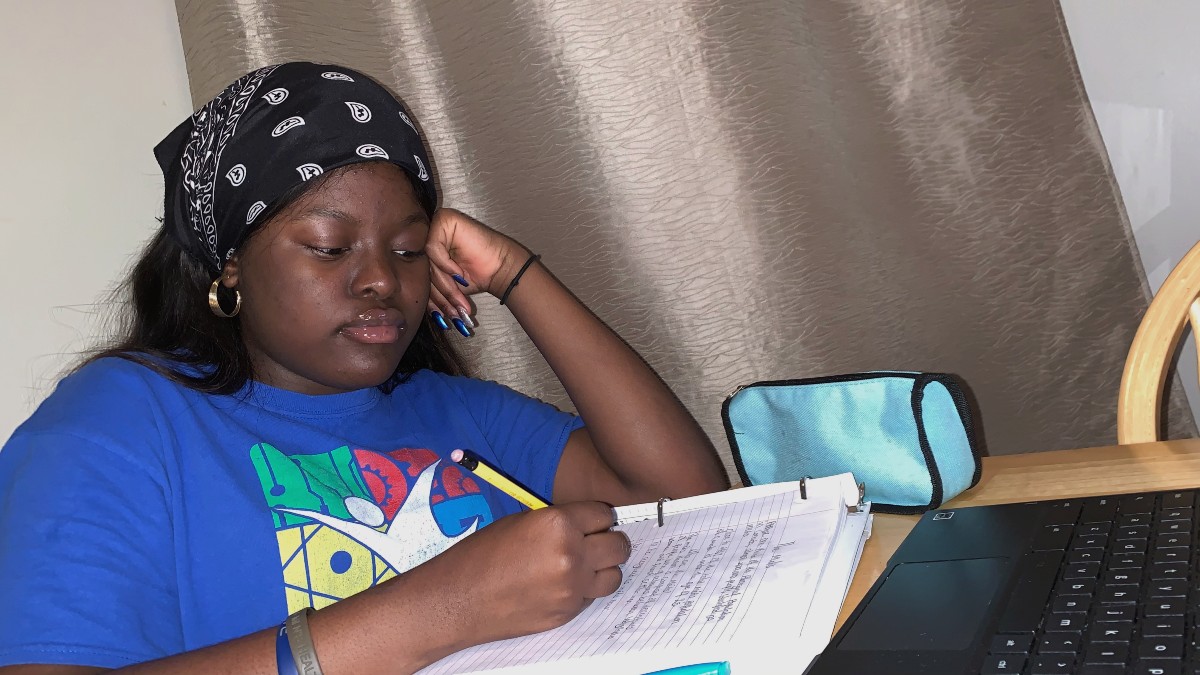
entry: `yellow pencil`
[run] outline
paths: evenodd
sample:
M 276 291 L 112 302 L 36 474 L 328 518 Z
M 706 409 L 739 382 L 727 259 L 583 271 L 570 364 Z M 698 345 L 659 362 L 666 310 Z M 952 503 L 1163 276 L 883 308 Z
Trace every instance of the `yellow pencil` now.
M 532 510 L 540 509 L 549 506 L 545 501 L 498 472 L 473 454 L 468 451 L 457 449 L 450 454 L 452 460 L 478 477 Z

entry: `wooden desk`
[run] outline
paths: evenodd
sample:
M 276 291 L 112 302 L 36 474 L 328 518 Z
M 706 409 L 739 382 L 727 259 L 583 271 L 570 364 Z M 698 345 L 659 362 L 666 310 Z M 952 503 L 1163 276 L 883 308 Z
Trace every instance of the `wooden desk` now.
M 959 507 L 1109 494 L 1200 487 L 1200 439 L 1045 452 L 983 458 L 982 478 L 977 486 L 944 505 L 944 507 Z M 837 629 L 841 626 L 885 568 L 889 559 L 920 517 L 876 514 L 872 534 L 865 546 L 860 563 L 837 622 Z

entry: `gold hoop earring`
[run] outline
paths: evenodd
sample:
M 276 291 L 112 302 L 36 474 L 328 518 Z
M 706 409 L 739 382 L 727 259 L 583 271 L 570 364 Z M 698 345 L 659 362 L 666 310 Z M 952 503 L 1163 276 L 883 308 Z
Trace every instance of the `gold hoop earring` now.
M 239 291 L 234 290 L 235 296 L 235 308 L 229 313 L 224 312 L 220 305 L 217 293 L 221 279 L 219 277 L 213 281 L 208 294 L 208 303 L 211 311 L 217 316 L 223 318 L 231 318 L 237 315 L 240 311 L 242 299 Z

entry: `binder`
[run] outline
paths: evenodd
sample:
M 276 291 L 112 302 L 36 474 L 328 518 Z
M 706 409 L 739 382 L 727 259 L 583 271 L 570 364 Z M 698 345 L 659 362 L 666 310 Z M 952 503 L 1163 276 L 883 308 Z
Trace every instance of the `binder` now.
M 422 675 L 469 673 L 538 675 L 643 673 L 688 663 L 730 661 L 733 673 L 801 672 L 828 643 L 864 543 L 870 532 L 870 503 L 863 500 L 864 486 L 845 475 L 757 486 L 680 499 L 667 499 L 615 509 L 618 529 L 629 535 L 634 552 L 623 568 L 624 580 L 615 594 L 597 600 L 564 626 L 542 633 L 477 646 L 451 656 L 421 671 Z

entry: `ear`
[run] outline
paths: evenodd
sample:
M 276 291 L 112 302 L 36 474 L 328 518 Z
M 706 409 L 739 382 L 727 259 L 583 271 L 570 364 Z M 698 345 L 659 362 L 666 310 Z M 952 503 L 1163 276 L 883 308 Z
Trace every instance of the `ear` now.
M 237 287 L 240 279 L 239 273 L 240 269 L 239 264 L 239 257 L 236 253 L 228 259 L 225 264 L 222 271 L 222 283 L 226 288 L 233 289 Z

